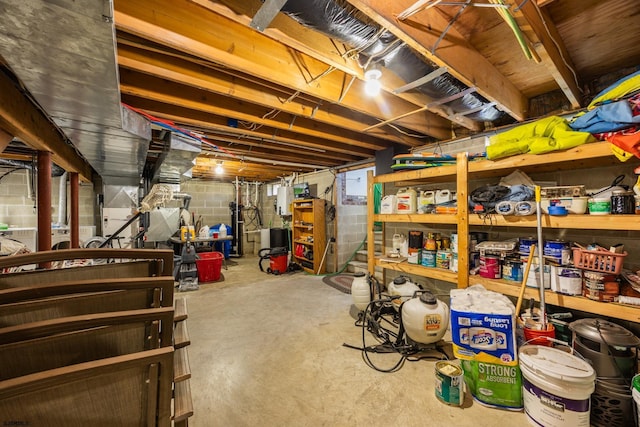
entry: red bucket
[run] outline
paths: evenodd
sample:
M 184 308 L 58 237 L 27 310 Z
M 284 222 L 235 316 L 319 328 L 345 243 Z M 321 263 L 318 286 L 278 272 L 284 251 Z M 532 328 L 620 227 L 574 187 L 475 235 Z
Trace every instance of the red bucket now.
M 553 346 L 553 342 L 545 338 L 555 338 L 555 328 L 553 324 L 547 322 L 547 330 L 538 330 L 524 327 L 524 334 L 525 340 L 527 344 L 535 345 L 548 346 L 550 347 Z
M 202 252 L 198 253 L 199 257 L 196 261 L 199 282 L 210 282 L 217 281 L 220 279 L 222 264 L 224 256 L 221 252 Z

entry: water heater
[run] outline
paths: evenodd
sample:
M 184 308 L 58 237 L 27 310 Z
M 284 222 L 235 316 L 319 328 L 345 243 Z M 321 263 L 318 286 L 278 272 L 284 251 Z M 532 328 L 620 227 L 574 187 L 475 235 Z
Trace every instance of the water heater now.
M 292 214 L 291 210 L 291 206 L 293 199 L 293 187 L 288 186 L 283 188 L 282 186 L 278 188 L 276 204 L 276 211 L 278 215 L 283 216 L 287 216 Z

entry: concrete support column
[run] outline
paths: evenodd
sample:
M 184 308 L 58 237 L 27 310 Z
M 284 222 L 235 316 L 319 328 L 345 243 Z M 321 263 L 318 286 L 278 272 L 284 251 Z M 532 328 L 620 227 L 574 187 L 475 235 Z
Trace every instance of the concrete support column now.
M 71 248 L 80 248 L 79 231 L 79 175 L 75 172 L 69 173 L 70 185 L 70 238 Z
M 37 160 L 37 211 L 38 241 L 37 250 L 42 251 L 51 250 L 52 245 L 51 226 L 52 205 L 51 204 L 52 179 L 51 178 L 52 166 L 51 153 L 44 151 L 38 151 Z

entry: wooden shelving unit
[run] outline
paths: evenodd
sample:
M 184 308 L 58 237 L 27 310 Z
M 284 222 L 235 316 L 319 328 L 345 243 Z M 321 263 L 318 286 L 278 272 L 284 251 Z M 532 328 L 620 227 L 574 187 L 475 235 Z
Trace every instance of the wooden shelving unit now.
M 326 241 L 326 230 L 325 226 L 326 216 L 326 201 L 322 199 L 302 199 L 293 201 L 292 230 L 293 228 L 293 259 L 298 264 L 306 271 L 313 274 L 320 274 L 326 272 L 326 261 L 321 265 L 323 255 L 325 251 Z M 303 251 L 303 256 L 296 255 L 296 248 L 301 246 Z
M 588 169 L 619 164 L 618 160 L 612 155 L 608 142 L 583 145 L 569 150 L 541 155 L 520 155 L 494 161 L 488 160 L 469 161 L 465 153 L 459 154 L 455 165 L 392 173 L 374 177 L 371 171 L 368 176 L 368 198 L 373 201 L 373 188 L 375 183 L 392 183 L 398 186 L 415 186 L 423 184 L 455 182 L 458 200 L 468 200 L 469 181 L 474 179 L 505 176 L 517 169 L 525 171 L 546 172 L 574 169 Z M 372 274 L 376 266 L 389 270 L 398 271 L 453 283 L 462 288 L 475 284 L 481 284 L 488 289 L 512 296 L 518 296 L 519 285 L 503 280 L 493 280 L 469 274 L 468 239 L 470 226 L 536 228 L 536 216 L 508 216 L 494 215 L 489 219 L 468 212 L 467 203 L 459 203 L 457 215 L 423 214 L 374 214 L 374 206 L 370 202 L 368 212 L 368 243 L 372 244 L 374 237 L 374 222 L 391 223 L 409 223 L 435 225 L 455 225 L 458 236 L 458 272 L 404 263 L 391 263 L 382 261 L 370 253 L 368 259 L 368 269 Z M 604 216 L 582 215 L 571 215 L 560 217 L 542 214 L 543 228 L 554 229 L 606 230 L 640 231 L 640 215 L 612 215 Z M 569 296 L 547 291 L 544 300 L 549 304 L 640 323 L 640 307 L 594 301 L 580 296 Z M 525 297 L 536 297 L 539 292 L 537 288 L 526 288 Z

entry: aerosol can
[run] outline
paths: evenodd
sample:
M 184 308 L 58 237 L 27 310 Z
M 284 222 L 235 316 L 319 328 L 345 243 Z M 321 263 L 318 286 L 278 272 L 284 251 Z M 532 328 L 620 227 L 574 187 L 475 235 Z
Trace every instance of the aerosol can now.
M 371 292 L 370 279 L 368 275 L 362 272 L 356 272 L 354 276 L 351 287 L 351 292 L 353 303 L 359 311 L 364 311 L 370 302 L 371 300 Z
M 427 344 L 431 344 L 440 341 L 446 332 L 449 322 L 449 308 L 445 303 L 439 300 L 429 291 L 417 291 L 414 297 L 404 303 L 401 308 L 401 317 L 407 336 L 412 340 L 418 343 Z

